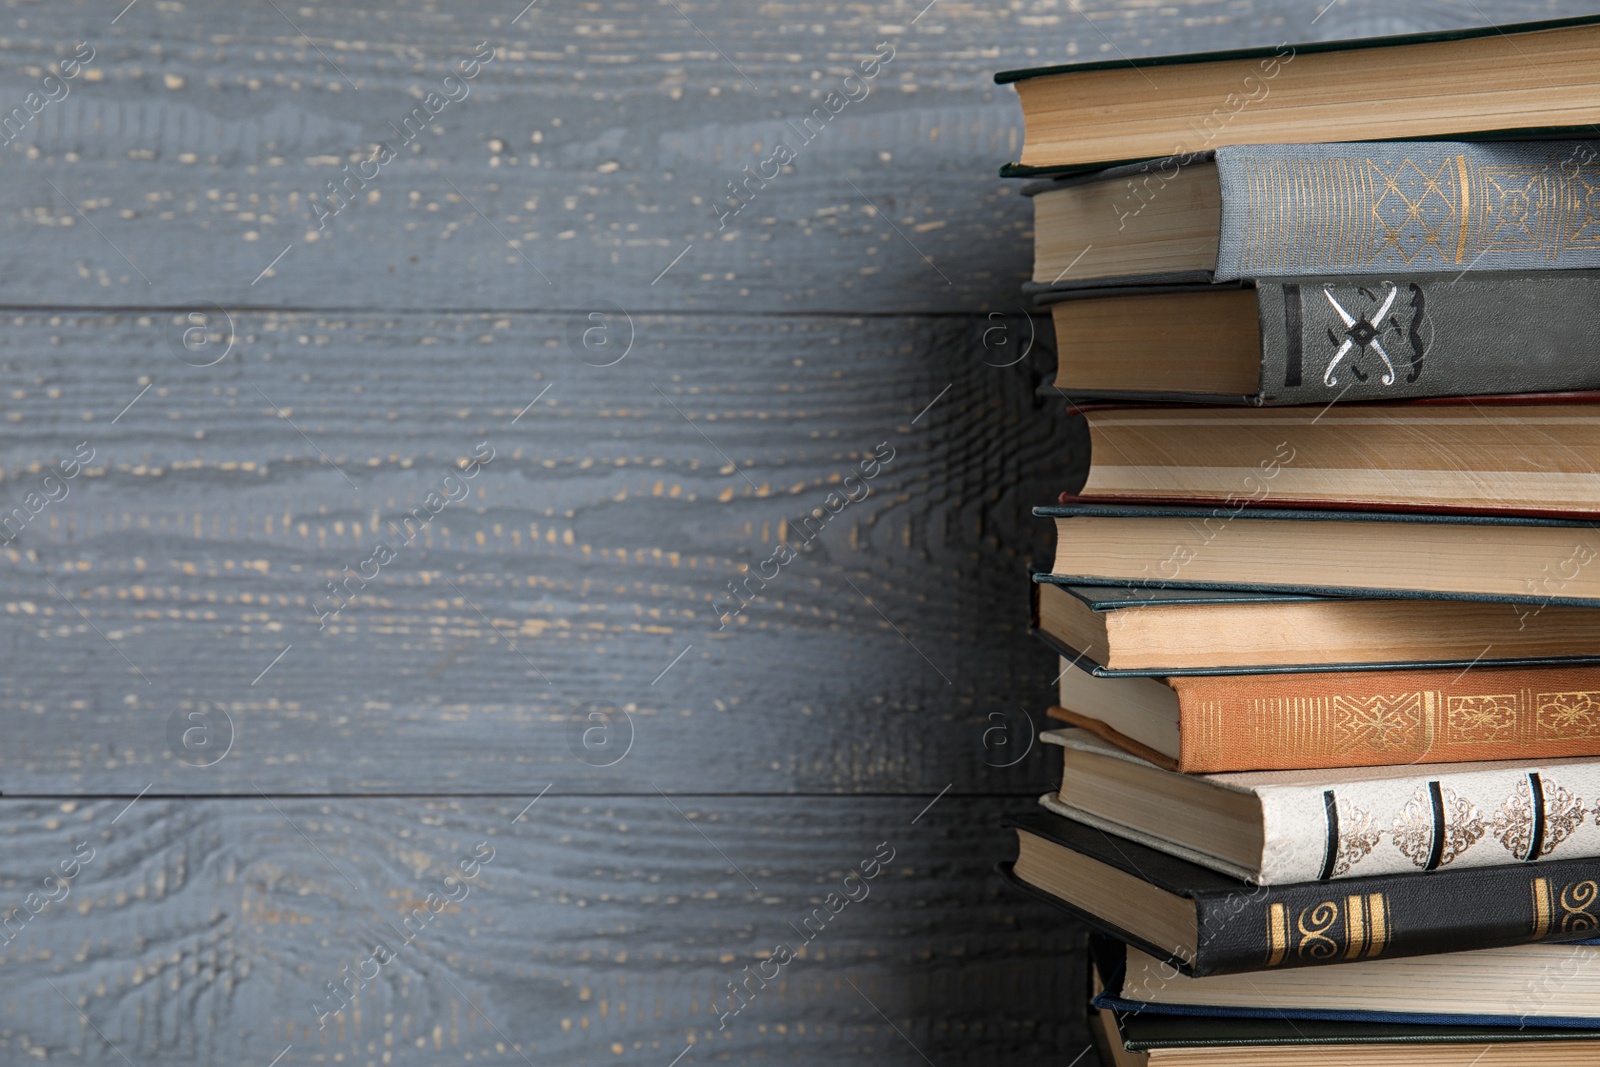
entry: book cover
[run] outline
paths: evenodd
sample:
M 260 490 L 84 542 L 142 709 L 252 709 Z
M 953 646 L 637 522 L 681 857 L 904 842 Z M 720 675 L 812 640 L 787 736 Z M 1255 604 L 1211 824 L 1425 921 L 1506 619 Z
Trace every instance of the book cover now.
M 1086 265 L 1066 277 L 1036 277 L 1024 290 L 1036 294 L 1078 289 L 1380 273 L 1386 276 L 1600 268 L 1600 200 L 1589 195 L 1600 183 L 1600 140 L 1424 141 L 1231 145 L 1027 185 L 1022 194 L 1103 217 L 1108 233 L 1099 235 Z M 1220 214 L 1195 214 L 1192 225 L 1215 240 L 1216 253 L 1206 267 L 1131 270 L 1127 246 L 1146 233 L 1162 234 L 1174 221 L 1170 214 L 1145 211 L 1147 207 L 1198 181 L 1220 198 Z M 1035 216 L 1038 229 L 1060 232 L 1061 221 L 1047 209 Z
M 1344 41 L 1292 44 L 1187 55 L 1113 59 L 1000 72 L 995 81 L 1016 86 L 1029 128 L 1019 163 L 1006 164 L 999 173 L 1009 177 L 1044 176 L 1174 154 L 1196 153 L 1221 144 L 1320 141 L 1459 139 L 1571 136 L 1592 121 L 1587 73 L 1573 56 L 1586 45 L 1595 15 L 1574 18 Z M 1427 76 L 1451 61 L 1458 70 L 1480 69 L 1491 77 L 1458 79 L 1459 84 L 1441 92 Z M 1560 66 L 1562 81 L 1506 75 L 1515 61 L 1535 63 L 1529 52 L 1545 57 L 1544 70 Z M 1139 107 L 1120 121 L 1108 121 L 1104 100 L 1127 99 L 1138 84 L 1150 87 Z M 1037 143 L 1034 120 L 1049 119 L 1049 136 Z M 1325 114 L 1310 107 L 1331 98 L 1344 105 Z M 1070 108 L 1087 94 L 1098 107 L 1085 104 L 1076 116 Z M 1199 107 L 1219 89 L 1218 104 Z
M 1600 516 L 1600 397 L 1592 392 L 1569 392 L 1258 407 L 1145 404 L 1079 408 L 1075 421 L 1088 436 L 1088 464 L 1079 463 L 1063 483 L 1062 502 L 1166 503 L 1193 506 L 1256 506 L 1547 516 L 1592 519 Z
M 1600 23 L 1600 14 L 1545 20 L 1337 40 L 1304 42 L 1293 45 L 1297 54 L 1314 54 L 1479 38 Z M 1260 59 L 1279 54 L 1280 46 L 1261 46 L 1249 48 L 1148 57 L 1137 59 L 1120 58 L 1012 69 L 998 72 L 993 77 L 995 84 L 1009 84 L 1040 77 L 1107 69 L 1145 69 L 1238 59 Z
M 1542 1062 L 1560 1065 L 1592 1062 L 1586 1058 L 1590 1050 L 1579 1041 L 1599 1035 L 1600 1031 L 1494 1028 L 1463 1026 L 1427 1026 L 1397 1023 L 1341 1022 L 1310 1020 L 1181 1017 L 1115 1012 L 1119 1038 L 1128 1052 L 1145 1053 L 1157 1050 L 1307 1047 L 1306 1063 L 1342 1067 L 1352 1062 L 1328 1047 L 1378 1046 L 1399 1056 L 1414 1045 L 1469 1045 L 1469 1057 L 1459 1062 L 1501 1067 L 1510 1061 L 1485 1056 L 1499 1045 L 1544 1044 L 1543 1048 L 1530 1049 L 1514 1062 Z M 1362 1060 L 1366 1062 L 1393 1063 L 1407 1060 Z M 1477 1058 L 1470 1058 L 1470 1052 L 1482 1049 Z M 1570 1058 L 1554 1059 L 1563 1053 Z
M 1178 694 L 1180 707 L 1180 771 L 1195 773 L 1283 769 L 1356 767 L 1600 756 L 1600 667 L 1479 667 L 1468 669 L 1396 669 L 1387 671 L 1168 677 L 1167 682 Z
M 1434 273 L 1453 278 L 1478 272 L 1527 272 L 1600 267 L 1600 179 L 1600 141 L 1412 142 L 1222 146 L 1214 154 L 1223 198 L 1215 280 L 1380 273 L 1389 278 Z
M 1034 516 L 1056 519 L 1173 520 L 1181 524 L 1189 543 L 1177 544 L 1159 569 L 1146 566 L 1140 574 L 1074 574 L 1064 569 L 1034 575 L 1034 581 L 1065 585 L 1106 586 L 1131 590 L 1146 588 L 1229 589 L 1259 592 L 1376 598 L 1417 598 L 1525 605 L 1531 613 L 1552 604 L 1600 608 L 1600 582 L 1583 569 L 1600 555 L 1600 538 L 1595 520 L 1465 512 L 1307 509 L 1248 506 L 1216 507 L 1113 504 L 1080 501 L 1034 508 Z M 1361 583 L 1362 570 L 1331 555 L 1315 561 L 1318 581 L 1300 577 L 1258 581 L 1218 580 L 1205 577 L 1211 549 L 1240 549 L 1243 537 L 1260 542 L 1274 525 L 1288 532 L 1322 529 L 1330 541 L 1341 523 L 1362 527 L 1365 535 L 1394 530 L 1391 549 L 1398 558 L 1419 559 L 1429 526 L 1500 528 L 1512 533 L 1506 544 L 1517 544 L 1516 529 L 1558 531 L 1565 540 L 1558 559 L 1529 559 L 1527 576 L 1512 577 L 1461 573 L 1460 588 L 1427 588 L 1412 584 L 1388 586 Z M 1065 537 L 1071 537 L 1058 520 L 1058 557 Z M 1259 532 L 1249 528 L 1255 523 L 1269 524 Z
M 1181 847 L 1186 857 L 1251 882 L 1266 885 L 1493 866 L 1511 863 L 1535 864 L 1600 856 L 1600 757 L 1554 761 L 1509 761 L 1322 770 L 1236 772 L 1198 776 L 1217 790 L 1252 796 L 1259 807 L 1263 847 L 1255 869 L 1242 868 L 1204 853 L 1202 845 L 1174 843 L 1121 825 L 1113 805 L 1092 813 L 1068 806 L 1063 796 L 1047 806 L 1107 826 L 1166 851 Z M 1151 774 L 1188 782 L 1183 773 L 1162 768 L 1084 731 L 1071 729 L 1043 732 L 1040 740 L 1066 748 L 1145 766 Z
M 1161 1016 L 1211 1020 L 1246 1019 L 1272 1020 L 1287 1029 L 1303 1019 L 1339 1023 L 1362 1023 L 1389 1028 L 1392 1034 L 1490 1034 L 1506 1030 L 1518 1040 L 1566 1037 L 1600 1037 L 1600 1022 L 1595 1017 L 1530 1014 L 1524 1008 L 1537 999 L 1534 992 L 1520 991 L 1522 999 L 1509 1001 L 1503 1014 L 1355 1010 L 1293 1007 L 1275 1003 L 1269 1008 L 1163 1003 L 1137 997 L 1147 976 L 1140 976 L 1130 989 L 1127 978 L 1128 952 L 1123 943 L 1102 934 L 1092 934 L 1088 945 L 1091 965 L 1102 989 L 1092 998 L 1092 1006 L 1132 1016 Z M 1562 981 L 1570 971 L 1567 946 L 1553 946 L 1549 970 L 1552 981 Z M 1481 965 L 1493 967 L 1498 950 L 1487 950 Z M 1573 949 L 1600 944 L 1589 940 L 1570 943 Z M 1261 990 L 1263 1002 L 1272 1000 L 1270 991 Z M 1176 981 L 1189 981 L 1180 977 L 1172 980 L 1164 973 L 1159 978 Z
M 1600 366 L 1590 357 L 1600 340 L 1600 318 L 1591 313 L 1600 301 L 1600 271 L 1488 274 L 1459 271 L 1455 274 L 1329 278 L 1309 277 L 1301 281 L 1257 284 L 1263 360 L 1258 394 L 1261 404 L 1307 404 L 1449 395 L 1575 391 L 1600 388 Z M 1600 239 L 1600 220 L 1595 221 L 1595 236 Z
M 1192 961 L 1082 910 L 1017 877 L 1011 864 L 1001 864 L 1001 873 L 1027 892 L 1065 909 L 1084 922 L 1196 976 L 1306 966 L 1324 966 L 1388 956 L 1417 955 L 1547 941 L 1568 941 L 1594 935 L 1600 913 L 1595 886 L 1600 883 L 1600 859 L 1558 860 L 1542 868 L 1516 864 L 1470 869 L 1450 869 L 1427 875 L 1389 875 L 1355 878 L 1337 884 L 1317 882 L 1255 887 L 1199 865 L 1042 810 L 1016 816 L 1005 824 L 1194 902 L 1198 950 Z
M 1155 400 L 1282 406 L 1508 394 L 1589 392 L 1600 388 L 1600 364 L 1588 357 L 1600 342 L 1600 319 L 1589 312 L 1600 300 L 1600 270 L 1481 272 L 1458 268 L 1451 273 L 1370 273 L 1346 276 L 1313 272 L 1293 279 L 1264 277 L 1254 281 L 1261 361 L 1256 393 L 1247 395 L 1146 393 L 1072 389 L 1073 401 Z M 1125 296 L 1129 315 L 1139 314 L 1140 298 L 1200 290 L 1193 286 L 1165 285 L 1113 289 L 1051 289 L 1034 293 L 1034 302 L 1043 307 L 1069 300 Z M 1597 196 L 1593 228 L 1596 250 L 1600 252 L 1600 200 Z
M 1469 667 L 1544 667 L 1600 664 L 1600 644 L 1593 655 L 1499 655 L 1495 643 L 1471 656 L 1418 659 L 1377 659 L 1361 662 L 1254 663 L 1247 665 L 1224 665 L 1115 668 L 1104 665 L 1085 649 L 1077 648 L 1040 627 L 1039 590 L 1042 585 L 1056 585 L 1097 613 L 1114 613 L 1148 607 L 1201 606 L 1239 604 L 1337 603 L 1342 607 L 1361 602 L 1355 599 L 1231 589 L 1127 588 L 1116 586 L 1064 586 L 1054 582 L 1048 574 L 1035 575 L 1031 587 L 1030 634 L 1072 666 L 1100 678 L 1221 676 L 1440 669 L 1460 670 Z M 1565 619 L 1565 608 L 1552 608 L 1538 614 L 1513 615 L 1501 642 L 1512 645 L 1523 631 L 1545 619 Z

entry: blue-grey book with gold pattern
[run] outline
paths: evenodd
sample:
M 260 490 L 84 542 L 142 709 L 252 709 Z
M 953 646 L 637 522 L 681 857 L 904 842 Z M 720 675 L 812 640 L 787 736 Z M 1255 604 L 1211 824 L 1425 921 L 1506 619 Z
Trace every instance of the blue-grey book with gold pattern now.
M 1600 141 L 1513 141 L 1480 143 L 1430 142 L 1223 147 L 1216 154 L 1222 205 L 1215 280 L 1333 274 L 1551 270 L 1600 267 Z
M 1029 186 L 1036 222 L 1035 288 L 1382 273 L 1393 275 L 1600 268 L 1600 140 L 1512 140 L 1487 142 L 1425 141 L 1227 146 Z

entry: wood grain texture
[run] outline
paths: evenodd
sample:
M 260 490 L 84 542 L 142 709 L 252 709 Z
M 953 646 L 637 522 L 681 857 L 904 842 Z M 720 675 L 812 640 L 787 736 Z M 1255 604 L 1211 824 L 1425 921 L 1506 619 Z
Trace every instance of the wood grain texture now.
M 232 354 L 212 368 L 185 366 L 167 348 L 187 320 L 171 314 L 37 313 L 12 315 L 0 344 L 0 367 L 17 383 L 0 437 L 0 521 L 24 503 L 56 462 L 87 442 L 96 458 L 8 544 L 0 591 L 9 655 L 33 665 L 0 685 L 0 712 L 26 723 L 0 765 L 4 793 L 290 791 L 476 792 L 617 789 L 588 717 L 596 704 L 626 710 L 636 732 L 626 771 L 671 789 L 722 792 L 1044 789 L 1049 769 L 995 769 L 1030 739 L 1022 711 L 1048 705 L 1054 657 L 1026 635 L 1026 569 L 1049 556 L 1050 529 L 1027 510 L 1058 491 L 1072 443 L 1035 386 L 1052 372 L 1046 351 L 1007 369 L 985 365 L 985 319 L 635 316 L 633 352 L 611 368 L 590 367 L 568 351 L 564 316 L 241 313 Z M 223 708 L 238 734 L 228 758 L 202 772 L 174 757 L 173 717 Z M 422 526 L 411 515 L 483 441 L 495 450 L 462 499 Z M 334 617 L 328 583 L 363 570 L 374 578 Z M 721 625 L 748 573 L 753 603 Z M 1006 754 L 984 738 L 997 723 L 1016 732 Z M 121 368 L 111 375 L 95 357 L 115 337 Z M 363 566 L 380 540 L 397 553 L 386 567 Z M 780 570 L 770 561 L 781 539 L 799 556 Z M 877 478 L 846 480 L 876 456 Z
M 1027 272 L 1031 216 L 1015 185 L 994 176 L 1020 150 L 1020 114 L 1011 89 L 990 83 L 994 70 L 1047 63 L 1479 24 L 1486 18 L 1474 3 L 1343 1 L 1319 19 L 1320 3 L 1207 0 L 1156 6 L 1139 0 L 847 5 L 817 1 L 537 4 L 513 25 L 521 2 L 367 8 L 363 3 L 304 3 L 279 13 L 271 4 L 140 3 L 115 22 L 101 3 L 16 5 L 18 28 L 4 40 L 11 107 L 82 40 L 97 56 L 71 92 L 0 153 L 8 172 L 0 197 L 0 269 L 8 302 L 76 305 L 574 309 L 603 294 L 632 310 L 984 311 L 1010 307 Z M 451 103 L 330 222 L 311 208 L 345 164 L 366 158 L 480 41 L 498 50 L 459 103 Z M 796 127 L 840 87 L 883 43 L 894 52 L 860 98 L 804 138 Z M 774 153 L 782 140 L 797 157 L 723 226 L 717 199 Z M 1575 12 L 1585 5 L 1527 0 L 1493 5 L 1498 22 Z
M 80 846 L 94 850 L 61 900 L 12 925 L 0 953 L 0 1056 L 6 1061 L 265 1065 L 287 1047 L 282 1064 L 615 1063 L 654 1066 L 718 1062 L 936 1064 L 1068 1062 L 1087 1042 L 1076 1003 L 1084 984 L 1079 930 L 996 880 L 988 866 L 1008 851 L 997 822 L 1004 803 L 946 797 L 919 818 L 923 798 L 779 800 L 651 797 L 601 800 L 544 797 L 517 819 L 528 798 L 328 801 L 263 797 L 181 802 L 0 802 L 0 892 L 8 913 Z M 728 986 L 782 941 L 805 950 L 721 1026 Z M 874 879 L 848 883 L 857 901 L 828 909 L 828 897 L 862 861 L 893 854 Z M 338 1015 L 326 987 L 348 968 L 372 978 Z M 471 879 L 445 882 L 483 841 L 492 854 Z M 362 965 L 382 940 L 394 951 L 387 963 Z M 458 898 L 424 919 L 429 893 Z M 794 930 L 821 906 L 807 945 Z
M 0 1061 L 194 1065 L 623 1063 L 1070 1064 L 1082 1050 L 1080 932 L 1004 888 L 990 868 L 1011 850 L 996 822 L 1054 777 L 1040 752 L 1021 757 L 1055 668 L 1024 636 L 1026 566 L 1049 546 L 1026 510 L 1051 496 L 1082 454 L 1035 389 L 1050 373 L 1048 345 L 1008 367 L 1028 327 L 1016 292 L 1030 265 L 1027 203 L 993 174 L 1019 148 L 1020 116 L 997 68 L 1465 25 L 1485 18 L 1472 2 L 1308 4 L 1235 0 L 893 4 L 674 2 L 323 4 L 0 2 L 0 118 L 83 40 L 96 52 L 69 92 L 0 150 L 0 547 L 1 885 L 13 910 L 84 842 L 96 850 L 64 901 L 0 932 Z M 883 841 L 898 851 L 883 877 L 721 1032 L 712 1000 Z M 312 998 L 428 897 L 480 840 L 497 849 L 468 898 L 432 919 L 339 1020 L 319 1030 Z M 472 87 L 319 231 L 311 202 L 483 40 L 496 52 Z M 874 80 L 720 231 L 714 201 L 883 42 L 895 53 Z M 883 442 L 895 458 L 725 629 L 718 594 L 762 561 Z M 496 457 L 321 630 L 323 583 L 360 563 L 482 441 Z M 1497 3 L 1497 21 L 1576 13 L 1582 4 Z M 96 456 L 71 480 L 44 481 L 81 443 Z M 191 309 L 210 316 L 211 342 L 184 348 Z

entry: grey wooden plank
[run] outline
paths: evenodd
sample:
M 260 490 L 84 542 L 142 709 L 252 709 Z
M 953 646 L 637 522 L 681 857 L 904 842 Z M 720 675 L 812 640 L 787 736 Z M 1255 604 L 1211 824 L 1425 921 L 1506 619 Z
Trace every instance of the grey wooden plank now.
M 0 370 L 13 385 L 0 431 L 0 520 L 18 527 L 0 574 L 1 713 L 19 725 L 0 749 L 0 791 L 22 793 L 357 791 L 474 793 L 543 788 L 611 792 L 625 772 L 694 791 L 1027 791 L 1049 783 L 1044 761 L 1010 768 L 1032 738 L 1026 716 L 1050 701 L 1055 658 L 1027 635 L 1027 567 L 1048 562 L 1053 531 L 1028 510 L 1061 490 L 1075 456 L 1056 404 L 1035 394 L 1052 367 L 1047 348 L 1004 368 L 1029 322 L 1014 317 L 1008 350 L 990 320 L 942 317 L 635 316 L 633 352 L 612 367 L 593 367 L 572 354 L 566 316 L 241 313 L 232 351 L 213 367 L 186 366 L 169 348 L 188 322 L 176 313 L 35 312 L 11 314 L 0 337 Z M 496 454 L 467 485 L 471 495 L 422 525 L 416 509 L 485 441 Z M 95 453 L 88 465 L 31 519 L 27 495 L 80 446 Z M 372 580 L 334 616 L 327 583 L 364 571 Z M 720 625 L 750 567 L 752 604 Z M 382 567 L 372 552 L 381 539 L 396 555 Z M 797 557 L 778 568 L 780 538 Z M 115 369 L 100 358 L 115 337 Z
M 1057 912 L 1006 887 L 989 867 L 1013 849 L 995 823 L 1008 804 L 946 797 L 919 817 L 926 799 L 574 798 L 547 796 L 516 818 L 529 798 L 329 801 L 256 797 L 209 801 L 0 802 L 0 901 L 23 910 L 0 949 L 0 1054 L 6 1061 L 184 1065 L 245 1064 L 411 1064 L 623 1063 L 656 1067 L 713 1062 L 937 1064 L 1068 1063 L 1083 1049 L 1081 932 Z M 727 987 L 781 942 L 803 950 L 735 1012 Z M 348 968 L 371 981 L 352 981 L 345 1008 L 326 991 Z M 77 873 L 69 883 L 43 881 L 59 869 Z M 842 886 L 858 901 L 828 900 Z
M 1053 772 L 1037 751 L 1010 768 L 1054 669 L 1023 635 L 1023 571 L 1049 547 L 1025 513 L 1067 477 L 1073 446 L 1032 391 L 1046 368 L 983 347 L 995 311 L 1012 332 L 1029 237 L 1026 207 L 993 168 L 1016 153 L 1017 109 L 987 76 L 1002 66 L 1471 24 L 1484 17 L 1473 3 L 1031 3 L 1027 5 L 630 4 L 512 5 L 290 5 L 7 3 L 0 103 L 12 107 L 81 39 L 98 49 L 88 75 L 0 155 L 0 300 L 18 310 L 0 333 L 0 518 L 83 440 L 97 457 L 3 549 L 0 791 L 81 796 L 0 800 L 0 883 L 13 909 L 84 841 L 97 850 L 70 892 L 0 946 L 0 1059 L 121 1063 L 351 1063 L 694 1062 L 1067 1063 L 1082 1050 L 1080 933 L 1044 907 L 1012 898 L 988 871 L 1009 849 L 995 819 L 1042 788 Z M 308 197 L 481 39 L 498 49 L 474 90 L 313 241 Z M 882 478 L 724 632 L 711 619 L 715 594 L 883 440 L 897 449 Z M 897 48 L 882 77 L 721 233 L 710 198 L 883 39 Z M 367 556 L 377 529 L 411 508 L 481 439 L 497 458 L 326 632 L 312 607 L 321 580 Z M 898 851 L 884 878 L 719 1032 L 713 998 L 885 839 Z M 320 1030 L 311 1000 L 486 839 L 497 849 L 466 900 L 432 919 L 341 1018 Z M 239 343 L 216 367 L 178 363 L 172 308 L 234 308 Z M 604 300 L 632 312 L 637 345 L 621 363 L 572 343 Z M 1496 20 L 1574 12 L 1580 4 L 1496 4 Z M 441 797 L 300 797 L 383 790 Z M 804 791 L 902 794 L 807 799 Z
M 537 4 L 514 24 L 515 0 L 371 9 L 360 3 L 306 3 L 281 13 L 270 4 L 140 3 L 115 21 L 102 3 L 9 4 L 19 27 L 5 39 L 4 111 L 20 104 L 53 64 L 87 41 L 96 55 L 66 96 L 0 153 L 8 172 L 0 193 L 0 274 L 5 302 L 86 306 L 460 307 L 575 309 L 608 297 L 633 310 L 985 311 L 1010 307 L 1028 268 L 1031 221 L 1024 201 L 994 171 L 1018 152 L 1021 119 L 1011 90 L 989 83 L 994 70 L 1056 61 L 1219 48 L 1476 24 L 1488 17 L 1473 2 L 1185 2 L 1038 0 L 1022 6 L 904 1 L 886 5 L 717 2 Z M 352 184 L 352 204 L 327 221 L 310 206 L 347 163 L 366 159 L 452 68 L 484 40 L 498 50 L 458 103 L 445 103 L 424 133 L 365 185 Z M 724 226 L 715 199 L 774 154 L 782 139 L 797 155 Z M 867 58 L 894 49 L 874 79 L 804 142 L 796 126 L 826 101 Z M 1586 4 L 1524 0 L 1493 5 L 1498 22 L 1579 12 Z

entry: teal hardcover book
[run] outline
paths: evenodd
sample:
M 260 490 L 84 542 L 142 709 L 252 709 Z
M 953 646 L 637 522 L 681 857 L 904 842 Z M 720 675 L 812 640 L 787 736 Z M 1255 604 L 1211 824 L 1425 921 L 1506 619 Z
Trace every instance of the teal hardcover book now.
M 1050 574 L 1035 575 L 1035 581 L 1142 589 L 1240 589 L 1245 591 L 1381 598 L 1423 598 L 1504 603 L 1519 615 L 1535 616 L 1552 605 L 1600 608 L 1600 523 L 1590 520 L 1471 513 L 1330 511 L 1251 507 L 1196 507 L 1076 503 L 1033 510 L 1057 523 L 1057 553 Z
M 1395 600 L 1321 596 L 1228 588 L 1193 589 L 1062 584 L 1050 575 L 1038 575 L 1032 586 L 1031 633 L 1072 667 L 1098 678 L 1123 678 L 1382 671 L 1479 667 L 1566 666 L 1600 663 L 1600 611 L 1550 607 L 1539 613 L 1453 600 L 1420 599 L 1397 604 Z M 1478 635 L 1491 634 L 1487 650 Z M 1226 631 L 1227 642 L 1212 639 Z M 1398 646 L 1413 651 L 1397 656 Z
M 1226 52 L 1103 61 L 1002 72 L 995 80 L 1016 86 L 1027 130 L 1020 160 L 1002 169 L 1003 176 L 1024 176 L 1170 156 L 1193 156 L 1225 145 L 1452 138 L 1497 139 L 1579 129 L 1600 121 L 1600 68 L 1592 60 L 1600 41 L 1600 14 L 1503 26 L 1489 25 L 1362 40 L 1277 45 Z

